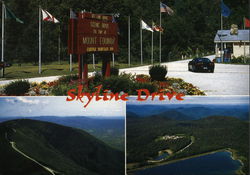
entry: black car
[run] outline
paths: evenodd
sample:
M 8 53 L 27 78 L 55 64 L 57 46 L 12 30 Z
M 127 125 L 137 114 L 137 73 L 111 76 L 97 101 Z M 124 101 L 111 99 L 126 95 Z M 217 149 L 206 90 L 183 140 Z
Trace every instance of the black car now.
M 206 58 L 194 58 L 193 60 L 188 63 L 188 70 L 191 71 L 196 72 L 200 71 L 205 72 L 203 71 L 208 72 L 209 72 L 213 73 L 214 71 L 215 66 L 214 62 L 210 61 L 210 59 Z

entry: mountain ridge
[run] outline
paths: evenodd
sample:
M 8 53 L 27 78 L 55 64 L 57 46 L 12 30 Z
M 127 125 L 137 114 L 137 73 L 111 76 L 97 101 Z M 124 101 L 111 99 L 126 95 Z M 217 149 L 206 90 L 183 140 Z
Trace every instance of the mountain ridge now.
M 28 119 L 21 119 L 17 120 L 13 120 L 2 123 L 0 123 L 0 135 L 4 139 L 6 131 L 10 140 L 16 143 L 18 148 L 27 153 L 33 158 L 57 171 L 67 175 L 88 174 L 92 175 L 107 174 L 118 174 L 123 172 L 124 160 L 124 156 L 122 152 L 114 149 L 82 130 L 77 129 L 56 124 L 48 122 L 37 121 Z M 5 160 L 7 155 L 0 151 L 5 156 L 1 156 L 0 163 Z M 8 149 L 5 143 L 0 150 Z M 9 170 L 7 166 L 0 168 L 0 175 L 2 169 Z M 10 162 L 15 163 L 15 160 L 7 160 Z M 11 172 L 11 174 L 19 174 L 16 172 Z M 26 174 L 32 174 L 31 172 Z

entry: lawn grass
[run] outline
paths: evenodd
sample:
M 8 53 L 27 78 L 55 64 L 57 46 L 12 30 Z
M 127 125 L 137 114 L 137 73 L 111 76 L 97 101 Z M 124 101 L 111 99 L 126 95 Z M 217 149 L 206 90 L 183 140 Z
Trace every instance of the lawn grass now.
M 0 80 L 22 79 L 38 77 L 56 76 L 61 75 L 77 74 L 78 72 L 78 65 L 77 63 L 73 63 L 72 70 L 72 72 L 69 71 L 69 63 L 66 61 L 62 61 L 61 63 L 57 62 L 53 62 L 48 64 L 43 64 L 42 67 L 42 72 L 40 75 L 38 72 L 38 65 L 34 65 L 30 63 L 25 63 L 20 65 L 16 64 L 14 64 L 10 67 L 5 68 L 5 76 L 3 79 L 1 76 Z M 102 65 L 101 63 L 95 65 L 95 69 L 94 69 L 92 64 L 88 65 L 89 72 L 97 71 L 101 71 Z M 123 63 L 119 63 L 115 62 L 115 67 L 122 68 L 129 68 L 128 64 Z M 131 67 L 140 66 L 139 62 L 138 64 L 134 63 L 136 64 L 131 64 L 130 68 Z M 112 67 L 112 63 L 111 61 L 111 65 Z

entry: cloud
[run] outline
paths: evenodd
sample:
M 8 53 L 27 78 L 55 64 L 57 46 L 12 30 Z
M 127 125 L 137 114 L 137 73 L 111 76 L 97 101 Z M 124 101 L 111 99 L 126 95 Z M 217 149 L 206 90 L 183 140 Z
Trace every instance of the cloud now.
M 13 104 L 17 101 L 13 98 L 8 98 L 4 100 L 8 103 L 12 103 Z
M 38 104 L 41 102 L 37 99 L 34 100 L 22 97 L 17 97 L 16 99 L 23 103 L 30 104 Z

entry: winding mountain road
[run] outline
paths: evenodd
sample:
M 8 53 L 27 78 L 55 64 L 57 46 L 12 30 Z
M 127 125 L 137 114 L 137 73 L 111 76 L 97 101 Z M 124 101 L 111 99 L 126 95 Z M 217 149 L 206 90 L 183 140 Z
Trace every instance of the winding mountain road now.
M 21 151 L 17 148 L 15 142 L 11 141 L 13 142 L 10 142 L 11 146 L 14 150 L 30 160 L 34 162 L 40 166 L 53 175 L 56 175 L 56 171 L 55 171 L 50 168 L 43 165 L 34 159 L 30 157 Z

